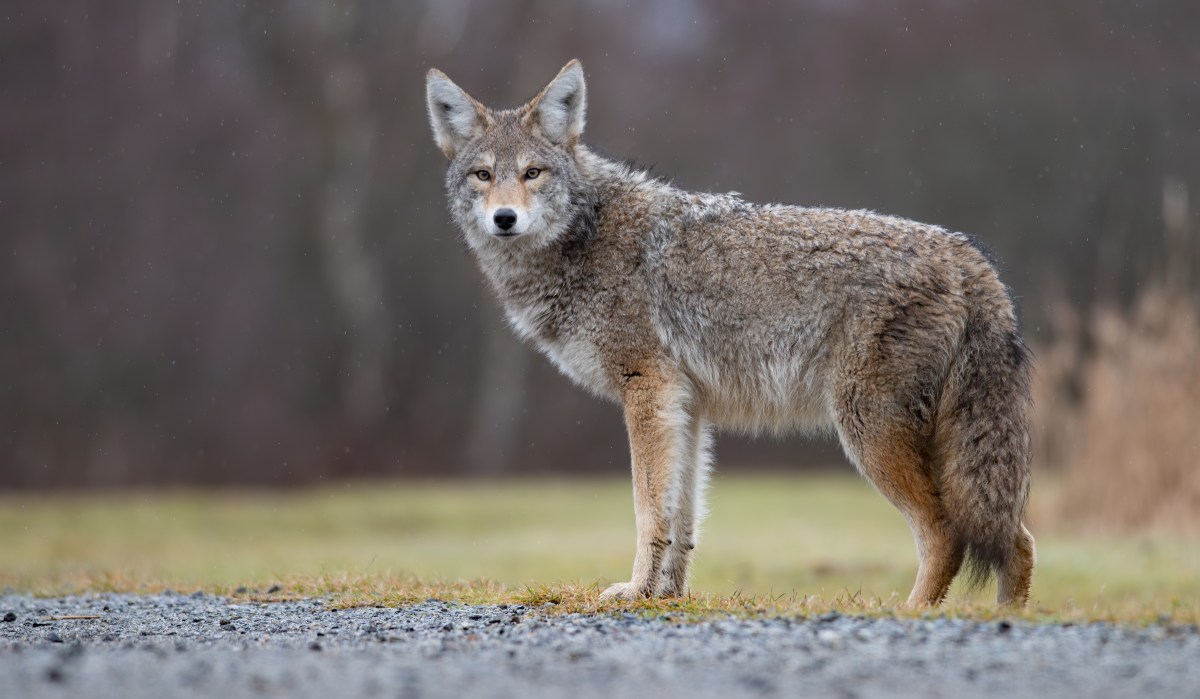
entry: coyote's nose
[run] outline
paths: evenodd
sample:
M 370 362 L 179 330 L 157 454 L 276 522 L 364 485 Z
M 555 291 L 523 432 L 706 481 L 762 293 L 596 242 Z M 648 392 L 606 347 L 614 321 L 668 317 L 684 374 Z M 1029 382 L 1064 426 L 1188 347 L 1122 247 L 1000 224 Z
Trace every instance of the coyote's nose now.
M 496 211 L 493 218 L 496 225 L 502 230 L 506 231 L 512 228 L 516 223 L 518 218 L 516 212 L 511 209 L 506 208 Z

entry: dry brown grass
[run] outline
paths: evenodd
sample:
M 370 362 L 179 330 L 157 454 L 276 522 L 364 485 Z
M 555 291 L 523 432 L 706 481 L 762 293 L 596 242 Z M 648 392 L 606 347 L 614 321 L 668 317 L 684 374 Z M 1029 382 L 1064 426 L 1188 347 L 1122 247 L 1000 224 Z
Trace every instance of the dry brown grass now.
M 276 600 L 317 597 L 334 607 L 406 604 L 431 598 L 477 603 L 526 604 L 552 613 L 621 611 L 701 617 L 711 613 L 809 615 L 828 612 L 906 616 L 926 614 L 898 608 L 917 572 L 912 540 L 901 516 L 863 480 L 848 473 L 821 476 L 720 473 L 712 483 L 712 506 L 689 598 L 618 604 L 600 602 L 599 590 L 627 575 L 632 537 L 628 478 L 474 483 L 362 483 L 291 492 L 127 492 L 80 495 L 56 494 L 0 496 L 0 587 L 46 596 L 92 592 L 210 591 L 245 600 Z M 1165 618 L 1181 623 L 1200 622 L 1200 550 L 1190 538 L 1173 534 L 1084 536 L 1034 521 L 1039 557 L 1030 607 L 1020 618 L 1144 622 Z M 991 588 L 973 592 L 958 584 L 938 614 L 984 618 L 1011 614 L 993 607 Z M 1036 511 L 1057 502 L 1056 489 L 1038 482 L 1031 503 Z
M 1157 623 L 1192 624 L 1200 623 L 1200 609 L 1193 600 L 1159 599 L 1149 602 L 1125 599 L 1102 603 L 1079 603 L 1070 601 L 1050 606 L 1035 603 L 1023 609 L 996 607 L 988 600 L 952 599 L 937 608 L 906 608 L 901 595 L 894 593 L 884 598 L 849 590 L 828 594 L 779 593 L 758 594 L 736 591 L 731 594 L 693 592 L 681 598 L 622 601 L 600 600 L 600 591 L 606 585 L 576 581 L 531 585 L 510 585 L 487 579 L 465 580 L 425 579 L 410 575 L 325 573 L 318 575 L 289 577 L 267 585 L 199 585 L 109 573 L 96 576 L 76 575 L 65 588 L 59 580 L 52 594 L 104 592 L 158 594 L 168 590 L 185 593 L 199 590 L 225 595 L 238 602 L 278 602 L 319 598 L 331 609 L 363 607 L 399 607 L 433 599 L 452 603 L 498 605 L 525 605 L 542 615 L 631 613 L 647 617 L 668 616 L 677 621 L 695 621 L 721 617 L 759 618 L 764 616 L 811 617 L 832 612 L 854 616 L 909 619 L 949 617 L 978 620 L 1017 619 L 1033 622 L 1107 622 L 1140 625 Z
M 1200 312 L 1189 294 L 1160 285 L 1147 288 L 1127 312 L 1104 307 L 1085 317 L 1064 308 L 1057 313 L 1054 343 L 1040 350 L 1035 391 L 1038 452 L 1042 471 L 1061 479 L 1057 503 L 1039 514 L 1055 524 L 1105 532 L 1169 531 L 1179 534 L 1200 534 Z

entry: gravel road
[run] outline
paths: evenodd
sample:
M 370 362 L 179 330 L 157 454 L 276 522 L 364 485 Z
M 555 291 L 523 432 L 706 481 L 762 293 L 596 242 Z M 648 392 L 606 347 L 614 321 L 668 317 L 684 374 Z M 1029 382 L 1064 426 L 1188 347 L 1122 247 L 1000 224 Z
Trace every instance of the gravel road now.
M 45 599 L 0 594 L 0 697 L 258 697 L 275 694 L 293 697 L 571 697 L 724 697 L 749 696 L 918 697 L 1167 697 L 1200 696 L 1200 631 L 1194 626 L 1161 625 L 1138 629 L 1102 624 L 1064 625 L 946 620 L 873 620 L 832 615 L 807 619 L 715 620 L 696 624 L 618 614 L 606 616 L 550 615 L 520 606 L 470 606 L 431 601 L 400 609 L 370 608 L 330 612 L 319 600 L 270 604 L 240 603 L 199 593 L 192 595 L 106 595 Z

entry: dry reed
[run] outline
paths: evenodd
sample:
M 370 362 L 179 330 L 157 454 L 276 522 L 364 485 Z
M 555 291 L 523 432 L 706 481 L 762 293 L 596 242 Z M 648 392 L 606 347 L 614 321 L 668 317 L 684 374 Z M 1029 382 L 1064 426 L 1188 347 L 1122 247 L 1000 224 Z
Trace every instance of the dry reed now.
M 1170 531 L 1180 534 L 1200 533 L 1200 316 L 1195 301 L 1177 286 L 1164 284 L 1147 287 L 1128 311 L 1102 307 L 1086 317 L 1063 307 L 1054 318 L 1056 340 L 1040 350 L 1035 390 L 1035 436 L 1041 473 L 1056 473 L 1061 487 L 1051 509 L 1039 513 L 1051 522 L 1072 528 L 1112 532 Z

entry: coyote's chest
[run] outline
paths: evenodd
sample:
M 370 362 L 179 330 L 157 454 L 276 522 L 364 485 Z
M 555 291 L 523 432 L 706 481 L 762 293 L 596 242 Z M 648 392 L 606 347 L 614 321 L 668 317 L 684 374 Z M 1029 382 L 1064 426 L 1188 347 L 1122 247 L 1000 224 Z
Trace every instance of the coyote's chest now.
M 551 360 L 557 369 L 581 387 L 600 395 L 607 395 L 612 392 L 610 379 L 597 343 L 578 327 L 573 328 L 547 324 L 547 317 L 560 315 L 544 304 L 506 304 L 507 318 L 518 336 L 530 341 Z

